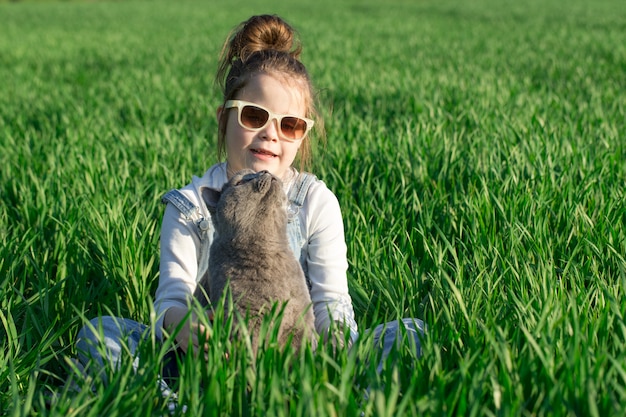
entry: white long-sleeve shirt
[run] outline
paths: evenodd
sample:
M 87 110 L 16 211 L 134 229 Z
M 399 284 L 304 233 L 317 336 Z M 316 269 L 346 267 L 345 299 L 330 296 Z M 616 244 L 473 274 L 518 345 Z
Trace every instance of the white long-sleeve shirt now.
M 337 198 L 322 181 L 316 180 L 310 187 L 303 204 L 298 213 L 302 235 L 306 239 L 302 250 L 306 260 L 306 273 L 311 285 L 310 293 L 313 303 L 316 330 L 320 333 L 327 331 L 333 320 L 346 325 L 350 328 L 352 342 L 358 335 L 351 298 L 348 292 L 347 277 L 346 273 L 348 266 L 343 224 L 340 208 Z M 163 218 L 160 242 L 160 277 L 155 300 L 158 336 L 162 338 L 163 316 L 170 307 L 187 307 L 196 287 L 198 281 L 204 272 L 201 263 L 201 240 L 198 227 L 171 204 L 167 204 Z M 199 209 L 199 215 L 210 220 L 210 215 L 200 196 L 200 187 L 209 187 L 220 189 L 227 182 L 226 163 L 219 163 L 210 168 L 201 178 L 194 176 L 191 183 L 179 190 L 186 197 Z M 289 192 L 292 181 L 286 181 L 285 192 Z M 294 172 L 291 178 L 295 178 L 298 174 Z

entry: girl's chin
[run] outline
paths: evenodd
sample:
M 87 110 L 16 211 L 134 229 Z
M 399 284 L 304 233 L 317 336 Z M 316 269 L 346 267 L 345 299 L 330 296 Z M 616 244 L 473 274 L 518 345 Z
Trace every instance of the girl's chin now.
M 256 172 L 263 171 L 267 171 L 276 176 L 280 178 L 284 172 L 284 170 L 279 169 L 279 168 L 276 164 L 270 163 L 262 163 L 257 162 L 249 164 L 248 163 L 248 168 L 251 169 Z
M 241 166 L 229 165 L 229 171 L 230 175 L 242 169 L 250 169 L 256 172 L 263 171 L 267 171 L 276 176 L 277 177 L 282 179 L 285 174 L 289 168 L 287 167 L 283 167 L 280 165 L 278 160 L 268 161 L 249 160 L 244 162 Z

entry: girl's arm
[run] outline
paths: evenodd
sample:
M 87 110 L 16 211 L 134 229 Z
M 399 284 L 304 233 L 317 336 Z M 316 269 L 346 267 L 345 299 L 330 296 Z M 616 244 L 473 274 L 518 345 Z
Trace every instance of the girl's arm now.
M 306 218 L 307 254 L 307 274 L 312 284 L 311 293 L 314 309 L 316 330 L 323 334 L 328 332 L 335 321 L 341 331 L 346 325 L 350 332 L 350 341 L 354 341 L 358 334 L 358 329 L 355 321 L 352 301 L 348 291 L 347 274 L 348 262 L 343 223 L 340 207 L 336 197 L 321 181 L 311 186 L 306 200 L 307 210 Z
M 189 304 L 196 286 L 200 240 L 193 223 L 185 219 L 177 209 L 168 203 L 165 210 L 162 225 L 160 243 L 160 277 L 155 299 L 155 307 L 157 315 L 156 331 L 158 337 L 163 338 L 162 330 L 166 329 L 171 333 L 185 318 L 187 322 L 175 336 L 179 346 L 186 352 L 190 341 L 197 349 L 198 345 L 198 334 L 207 332 L 205 328 L 198 323 L 195 317 L 189 317 Z

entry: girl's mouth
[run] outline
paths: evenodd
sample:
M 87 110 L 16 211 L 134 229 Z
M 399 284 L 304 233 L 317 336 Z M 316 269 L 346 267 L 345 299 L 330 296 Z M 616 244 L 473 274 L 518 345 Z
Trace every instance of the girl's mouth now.
M 251 152 L 255 154 L 256 155 L 263 157 L 276 157 L 277 155 L 269 151 L 267 151 L 259 149 L 251 149 Z

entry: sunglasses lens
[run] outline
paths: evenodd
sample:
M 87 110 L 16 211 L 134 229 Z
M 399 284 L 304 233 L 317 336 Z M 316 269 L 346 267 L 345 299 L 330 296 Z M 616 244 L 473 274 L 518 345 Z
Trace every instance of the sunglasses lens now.
M 269 114 L 263 109 L 254 106 L 246 105 L 241 110 L 240 119 L 242 124 L 246 127 L 253 129 L 257 129 L 263 127 L 267 122 L 269 118 Z
M 294 140 L 301 139 L 305 135 L 307 128 L 306 122 L 302 119 L 295 117 L 291 117 L 287 116 L 282 119 L 281 124 L 281 130 L 284 136 L 290 139 Z

